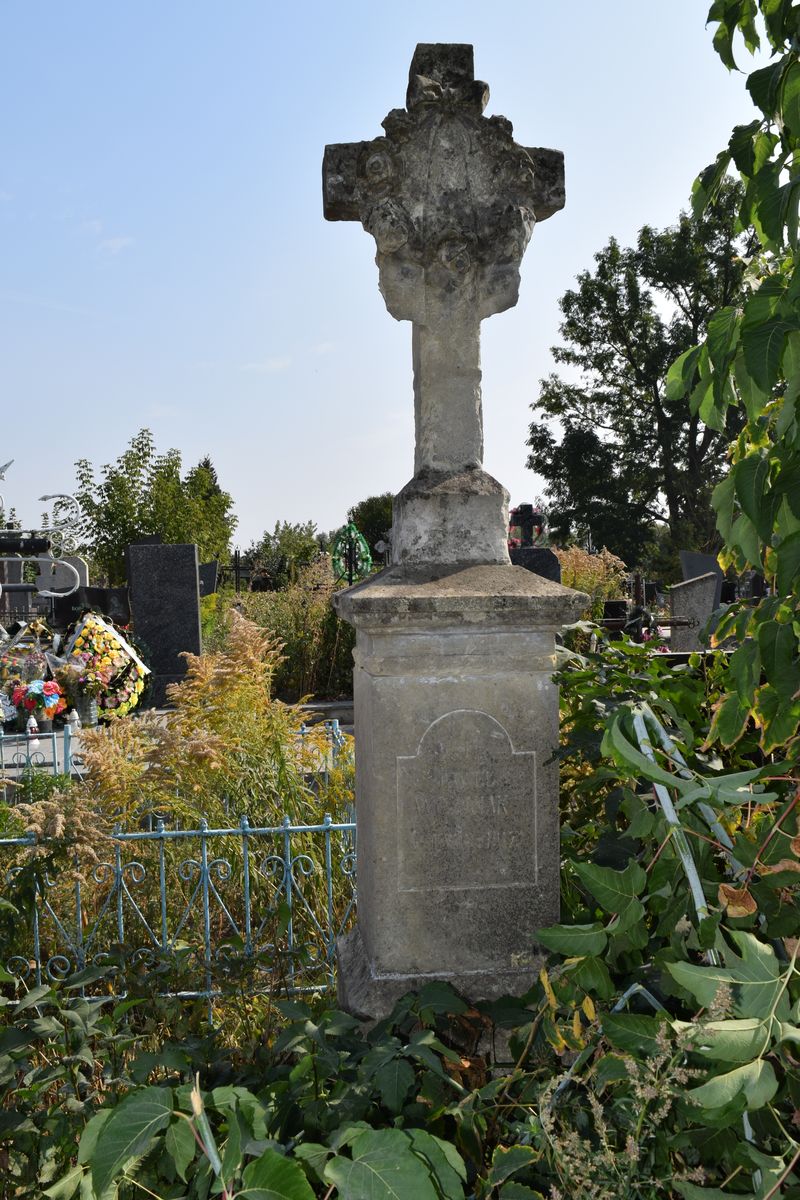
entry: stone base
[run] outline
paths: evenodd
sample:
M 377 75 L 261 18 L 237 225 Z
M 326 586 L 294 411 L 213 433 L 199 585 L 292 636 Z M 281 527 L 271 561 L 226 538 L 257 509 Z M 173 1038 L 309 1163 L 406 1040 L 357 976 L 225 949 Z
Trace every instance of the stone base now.
M 508 514 L 508 492 L 494 478 L 478 467 L 454 471 L 425 469 L 419 472 L 396 496 L 393 504 L 392 557 L 395 564 L 412 568 L 434 563 L 444 568 L 465 563 L 510 565 L 507 544 Z
M 386 1011 L 397 997 L 431 979 L 447 980 L 473 998 L 527 990 L 536 959 L 536 930 L 559 920 L 558 770 L 551 756 L 558 740 L 558 694 L 552 678 L 555 667 L 554 631 L 580 614 L 587 598 L 516 566 L 483 565 L 412 573 L 397 566 L 335 596 L 336 609 L 357 628 L 354 670 L 359 951 L 347 942 L 340 955 L 340 997 L 346 1006 L 363 1013 Z
M 356 927 L 337 941 L 337 1000 L 339 1007 L 362 1020 L 381 1020 L 389 1014 L 397 1001 L 408 992 L 417 992 L 429 982 L 446 981 L 465 999 L 473 1003 L 484 1000 L 493 1000 L 505 995 L 519 996 L 528 991 L 536 981 L 544 958 L 532 954 L 530 962 L 518 970 L 497 972 L 475 971 L 426 974 L 378 974 L 366 953 L 359 926 Z

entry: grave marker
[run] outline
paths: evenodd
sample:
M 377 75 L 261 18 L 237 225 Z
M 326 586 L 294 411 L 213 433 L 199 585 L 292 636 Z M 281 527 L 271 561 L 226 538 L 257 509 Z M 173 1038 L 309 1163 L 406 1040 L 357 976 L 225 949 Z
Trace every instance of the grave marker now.
M 394 318 L 411 321 L 416 443 L 413 477 L 394 500 L 391 567 L 336 596 L 337 611 L 357 629 L 354 680 L 357 768 L 359 910 L 357 928 L 339 944 L 339 999 L 351 1011 L 374 1017 L 385 1013 L 399 995 L 431 978 L 446 978 L 473 998 L 525 990 L 533 980 L 536 928 L 559 919 L 558 773 L 549 760 L 558 732 L 558 697 L 553 681 L 555 630 L 579 615 L 587 598 L 510 563 L 507 546 L 508 492 L 483 470 L 480 350 L 480 321 L 517 303 L 520 262 L 535 224 L 564 207 L 563 156 L 557 151 L 519 147 L 505 117 L 483 117 L 489 88 L 474 78 L 471 45 L 419 45 L 411 63 L 406 109 L 393 109 L 384 122 L 385 138 L 326 147 L 323 168 L 324 213 L 329 220 L 359 220 L 376 241 L 381 293 Z

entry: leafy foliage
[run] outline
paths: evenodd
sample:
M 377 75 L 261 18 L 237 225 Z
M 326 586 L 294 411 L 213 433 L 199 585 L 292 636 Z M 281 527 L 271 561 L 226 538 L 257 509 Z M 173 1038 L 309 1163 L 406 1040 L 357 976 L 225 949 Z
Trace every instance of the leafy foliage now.
M 81 513 L 82 546 L 112 585 L 123 583 L 126 577 L 125 548 L 142 537 L 159 535 L 165 543 L 197 543 L 201 561 L 216 559 L 227 562 L 231 537 L 236 524 L 231 495 L 221 490 L 211 459 L 207 457 L 181 478 L 181 456 L 175 449 L 157 455 L 152 433 L 142 428 L 114 464 L 105 464 L 98 479 L 93 466 L 84 458 L 77 463 L 77 488 L 75 494 Z
M 317 818 L 325 801 L 338 808 L 335 796 L 320 797 L 307 780 L 326 745 L 321 729 L 299 737 L 308 713 L 273 698 L 275 676 L 282 662 L 281 647 L 273 636 L 231 608 L 228 635 L 223 649 L 200 656 L 188 655 L 186 680 L 169 688 L 170 710 L 165 714 L 146 714 L 139 718 L 112 722 L 108 729 L 85 730 L 81 736 L 86 771 L 85 781 L 71 789 L 82 791 L 98 811 L 132 826 L 148 814 L 159 813 L 228 824 L 230 813 L 247 813 L 253 823 L 272 824 L 288 813 L 294 821 Z
M 747 88 L 760 113 L 758 119 L 734 129 L 727 149 L 698 177 L 694 192 L 695 212 L 713 212 L 725 190 L 725 172 L 734 164 L 745 184 L 740 218 L 754 226 L 761 247 L 748 267 L 743 298 L 720 308 L 709 322 L 706 339 L 687 349 L 670 369 L 668 385 L 673 397 L 688 396 L 691 413 L 701 413 L 712 427 L 722 430 L 734 420 L 742 427 L 730 450 L 731 469 L 713 491 L 717 527 L 726 546 L 719 561 L 725 566 L 762 571 L 772 593 L 755 608 L 741 604 L 729 610 L 715 633 L 715 643 L 732 634 L 738 644 L 712 727 L 712 739 L 730 747 L 739 740 L 752 722 L 759 730 L 761 750 L 767 755 L 779 749 L 797 759 L 800 718 L 800 312 L 800 264 L 797 259 L 799 182 L 792 173 L 800 148 L 798 17 L 796 7 L 770 0 L 733 0 L 712 5 L 708 19 L 716 23 L 715 46 L 729 69 L 733 66 L 733 40 L 738 29 L 751 53 L 760 44 L 755 18 L 760 13 L 772 62 L 749 75 Z
M 590 596 L 590 615 L 596 618 L 602 618 L 604 600 L 625 596 L 624 584 L 627 578 L 627 569 L 624 562 L 604 548 L 598 554 L 591 554 L 574 545 L 566 549 L 554 549 L 561 567 L 561 582 L 565 585 Z
M 274 689 L 280 697 L 295 701 L 309 694 L 321 698 L 352 694 L 352 653 L 354 642 L 354 630 L 336 616 L 332 602 L 336 590 L 343 585 L 334 581 L 329 561 L 325 559 L 299 569 L 296 579 L 280 591 L 242 594 L 233 601 L 247 618 L 268 631 L 280 645 L 282 659 L 275 670 Z
M 671 361 L 704 334 L 711 316 L 721 307 L 736 302 L 745 266 L 737 255 L 736 213 L 742 192 L 731 182 L 720 187 L 718 206 L 710 213 L 681 216 L 677 225 L 660 231 L 644 226 L 634 248 L 623 248 L 613 239 L 595 256 L 596 268 L 578 276 L 578 287 L 561 297 L 563 344 L 552 350 L 557 363 L 568 369 L 568 376 L 552 375 L 542 381 L 540 395 L 531 407 L 537 417 L 530 428 L 528 465 L 547 481 L 551 530 L 561 538 L 588 531 L 595 546 L 605 546 L 632 565 L 642 565 L 654 536 L 654 525 L 666 525 L 673 556 L 680 545 L 711 547 L 716 541 L 709 494 L 721 474 L 724 446 L 740 423 L 733 411 L 727 424 L 708 417 L 707 405 L 688 410 L 665 382 Z M 564 428 L 560 442 L 544 421 L 556 417 Z
M 253 583 L 257 576 L 265 585 L 258 590 L 265 591 L 282 590 L 297 580 L 298 572 L 316 560 L 327 543 L 327 538 L 318 533 L 314 522 L 294 523 L 284 521 L 276 523 L 272 533 L 265 532 L 259 541 L 251 544 L 244 556 L 254 570 Z
M 365 538 L 371 553 L 375 554 L 375 544 L 382 540 L 386 540 L 392 526 L 393 518 L 393 495 L 390 491 L 378 495 L 367 497 L 348 510 L 348 520 L 353 522 Z

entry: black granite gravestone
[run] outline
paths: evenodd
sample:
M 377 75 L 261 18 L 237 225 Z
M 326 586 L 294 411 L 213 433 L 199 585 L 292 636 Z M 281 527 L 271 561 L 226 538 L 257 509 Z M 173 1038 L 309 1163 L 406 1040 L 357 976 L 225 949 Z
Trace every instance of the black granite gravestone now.
M 511 548 L 509 552 L 512 565 L 523 567 L 531 572 L 558 583 L 561 583 L 561 569 L 559 560 L 553 551 L 545 547 L 522 546 Z
M 199 575 L 199 581 L 200 595 L 205 596 L 213 594 L 217 591 L 218 583 L 219 563 L 215 560 L 211 562 L 200 564 L 198 569 Z
M 142 645 L 152 671 L 151 705 L 157 707 L 164 705 L 168 683 L 183 681 L 187 667 L 183 653 L 188 652 L 197 655 L 201 653 L 201 638 L 197 546 L 192 544 L 161 544 L 150 542 L 130 545 L 127 550 L 129 591 L 134 634 Z
M 119 626 L 127 626 L 131 618 L 127 587 L 102 588 L 98 587 L 79 587 L 73 594 L 53 599 L 53 619 L 55 628 L 62 631 L 88 609 L 98 612 Z

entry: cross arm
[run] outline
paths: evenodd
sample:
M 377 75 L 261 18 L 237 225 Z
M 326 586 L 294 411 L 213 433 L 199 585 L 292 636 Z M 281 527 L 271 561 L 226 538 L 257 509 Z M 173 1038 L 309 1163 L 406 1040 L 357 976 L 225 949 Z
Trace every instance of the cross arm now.
M 359 156 L 365 143 L 354 143 L 332 144 L 325 147 L 323 162 L 323 209 L 325 219 L 333 221 L 338 220 L 359 220 L 358 187 L 358 166 Z
M 534 212 L 537 222 L 547 219 L 563 208 L 565 204 L 565 180 L 563 152 L 551 149 L 536 147 L 538 148 L 525 148 L 534 165 Z

